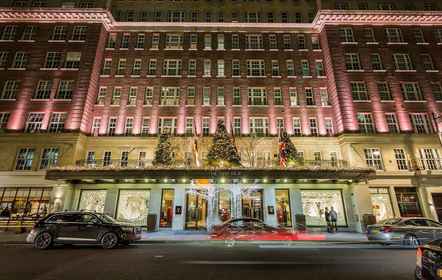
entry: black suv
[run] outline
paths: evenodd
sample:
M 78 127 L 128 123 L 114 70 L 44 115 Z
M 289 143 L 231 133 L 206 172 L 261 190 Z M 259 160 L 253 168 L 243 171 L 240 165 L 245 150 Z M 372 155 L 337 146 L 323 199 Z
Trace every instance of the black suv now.
M 51 214 L 36 223 L 32 230 L 27 237 L 26 241 L 33 244 L 36 249 L 46 249 L 55 244 L 79 244 L 90 243 L 101 244 L 103 248 L 110 249 L 114 248 L 120 244 L 128 244 L 133 241 L 141 239 L 141 228 L 134 225 L 121 223 L 115 220 L 110 216 L 93 212 L 87 212 L 80 211 L 76 212 L 60 212 Z

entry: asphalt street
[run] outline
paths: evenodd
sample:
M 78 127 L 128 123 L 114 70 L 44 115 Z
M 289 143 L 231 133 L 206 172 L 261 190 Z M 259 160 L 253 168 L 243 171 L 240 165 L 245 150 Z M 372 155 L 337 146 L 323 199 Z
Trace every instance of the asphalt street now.
M 105 250 L 95 246 L 59 246 L 46 251 L 35 250 L 31 246 L 22 244 L 0 244 L 0 279 L 46 279 L 85 279 L 129 279 L 133 280 L 144 279 L 154 280 L 185 279 L 197 280 L 204 279 L 218 280 L 249 279 L 264 279 L 268 280 L 285 279 L 337 279 L 341 280 L 352 279 L 414 279 L 413 274 L 415 266 L 415 251 L 410 249 L 390 248 L 366 245 L 328 245 L 320 246 L 305 244 L 292 245 L 280 244 L 209 244 L 205 242 L 196 243 L 166 243 L 138 244 L 111 250 Z

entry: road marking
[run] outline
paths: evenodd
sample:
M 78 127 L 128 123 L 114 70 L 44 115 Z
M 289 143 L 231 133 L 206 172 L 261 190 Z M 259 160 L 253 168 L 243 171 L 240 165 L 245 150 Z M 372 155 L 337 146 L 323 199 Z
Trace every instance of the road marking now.
M 317 265 L 318 263 L 307 262 L 291 261 L 185 261 L 180 263 L 196 265 L 194 264 L 205 265 L 257 265 Z M 323 264 L 325 263 L 320 263 Z

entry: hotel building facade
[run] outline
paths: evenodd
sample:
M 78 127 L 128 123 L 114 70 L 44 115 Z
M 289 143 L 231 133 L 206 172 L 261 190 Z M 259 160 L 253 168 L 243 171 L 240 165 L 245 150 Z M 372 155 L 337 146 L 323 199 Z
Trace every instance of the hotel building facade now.
M 371 215 L 378 220 L 394 217 L 420 216 L 442 221 L 442 164 L 441 160 L 442 102 L 442 15 L 436 0 L 405 4 L 401 1 L 310 1 L 304 0 L 238 1 L 39 1 L 0 1 L 0 199 L 1 225 L 27 224 L 51 211 L 84 209 L 104 212 L 118 219 L 145 225 L 149 215 L 155 218 L 155 228 L 162 230 L 205 229 L 232 217 L 256 217 L 272 225 L 292 227 L 305 223 L 310 228 L 324 228 L 323 208 L 332 206 L 338 211 L 338 225 L 344 230 L 362 232 Z M 209 168 L 204 162 L 219 120 L 223 121 L 234 138 L 242 159 L 242 168 Z M 160 133 L 170 134 L 175 157 L 173 166 L 161 168 L 151 166 Z M 290 135 L 300 159 L 294 167 L 280 168 L 278 160 L 278 135 L 285 131 Z

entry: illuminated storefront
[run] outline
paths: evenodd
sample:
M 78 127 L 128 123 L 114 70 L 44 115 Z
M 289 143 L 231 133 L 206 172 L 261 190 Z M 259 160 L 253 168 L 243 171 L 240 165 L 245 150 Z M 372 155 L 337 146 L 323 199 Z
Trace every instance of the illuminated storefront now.
M 376 218 L 377 221 L 381 221 L 386 219 L 393 218 L 394 216 L 393 208 L 390 195 L 389 190 L 388 188 L 370 188 L 370 193 L 373 210 L 373 214 Z
M 347 226 L 347 222 L 346 213 L 344 206 L 342 192 L 341 190 L 301 190 L 301 196 L 302 202 L 303 212 L 306 218 L 306 222 L 307 226 L 325 226 L 326 223 L 324 215 L 325 211 L 325 208 L 331 209 L 332 206 L 336 212 L 338 217 L 337 222 L 337 226 Z

